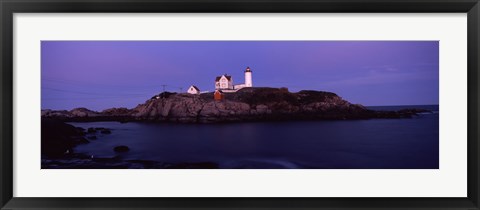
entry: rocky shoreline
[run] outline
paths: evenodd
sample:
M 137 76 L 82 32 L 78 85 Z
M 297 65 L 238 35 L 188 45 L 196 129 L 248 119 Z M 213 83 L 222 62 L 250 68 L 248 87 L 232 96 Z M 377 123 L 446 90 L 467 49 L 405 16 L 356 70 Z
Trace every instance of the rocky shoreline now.
M 118 155 L 114 157 L 95 157 L 75 152 L 75 147 L 81 144 L 87 144 L 91 141 L 101 141 L 101 135 L 108 135 L 115 131 L 108 128 L 92 128 L 84 129 L 70 125 L 64 122 L 80 122 L 111 121 L 128 122 L 139 121 L 143 122 L 210 123 L 217 123 L 255 121 L 323 120 L 350 120 L 384 118 L 410 118 L 422 112 L 430 112 L 429 110 L 417 109 L 407 109 L 396 111 L 378 111 L 370 110 L 359 104 L 352 104 L 333 93 L 318 91 L 301 91 L 293 94 L 285 88 L 245 88 L 235 93 L 225 94 L 225 99 L 219 101 L 213 100 L 213 93 L 197 95 L 163 92 L 132 109 L 122 108 L 113 108 L 98 112 L 82 108 L 77 108 L 69 111 L 65 110 L 42 110 L 41 134 L 42 169 L 73 168 L 100 168 L 104 169 L 127 168 L 182 168 L 186 169 L 205 168 L 219 168 L 219 164 L 212 162 L 182 163 L 171 163 L 143 160 L 123 160 L 121 154 L 130 151 L 129 147 L 125 145 L 119 145 L 111 149 Z
M 122 158 L 122 154 L 130 151 L 129 147 L 124 145 L 117 146 L 113 148 L 117 155 L 113 157 L 96 157 L 89 155 L 75 152 L 75 147 L 82 144 L 88 144 L 91 140 L 102 141 L 100 136 L 97 140 L 97 135 L 102 134 L 111 134 L 112 130 L 108 128 L 101 127 L 84 129 L 79 127 L 75 127 L 66 123 L 57 120 L 49 119 L 42 119 L 41 136 L 41 155 L 42 153 L 41 163 L 42 169 L 125 169 L 129 168 L 138 169 L 205 169 L 205 168 L 212 169 L 219 168 L 218 164 L 213 162 L 175 163 L 162 162 L 146 160 L 126 160 Z
M 195 123 L 238 122 L 253 121 L 312 120 L 336 120 L 359 119 L 388 118 L 409 118 L 419 113 L 429 111 L 418 109 L 410 109 L 395 111 L 376 111 L 370 110 L 359 104 L 352 104 L 333 93 L 329 92 L 305 90 L 294 93 L 290 92 L 285 88 L 244 88 L 235 93 L 225 93 L 225 99 L 219 101 L 213 100 L 213 93 L 206 93 L 198 95 L 164 92 L 155 96 L 143 103 L 132 109 L 122 108 L 112 108 L 98 112 L 83 108 L 77 108 L 69 111 L 65 110 L 42 110 L 42 118 L 73 122 L 102 121 L 117 121 L 121 122 L 140 121 Z

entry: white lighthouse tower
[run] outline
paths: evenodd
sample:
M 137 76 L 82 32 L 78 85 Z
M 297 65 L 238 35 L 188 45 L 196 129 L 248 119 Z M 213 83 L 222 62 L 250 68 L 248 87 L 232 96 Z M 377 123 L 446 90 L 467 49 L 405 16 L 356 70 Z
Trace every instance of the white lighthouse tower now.
M 252 87 L 252 73 L 249 67 L 247 67 L 244 73 L 245 73 L 245 86 L 248 87 Z

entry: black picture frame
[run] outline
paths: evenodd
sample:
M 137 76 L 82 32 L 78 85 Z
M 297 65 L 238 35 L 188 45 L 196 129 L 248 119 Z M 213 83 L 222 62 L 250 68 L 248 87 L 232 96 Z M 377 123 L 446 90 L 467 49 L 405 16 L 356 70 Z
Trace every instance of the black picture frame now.
M 83 1 L 73 0 L 0 0 L 1 14 L 1 52 L 0 61 L 1 65 L 0 106 L 0 131 L 1 135 L 0 154 L 1 158 L 0 171 L 0 209 L 168 209 L 313 209 L 474 209 L 479 209 L 479 123 L 479 62 L 480 58 L 479 37 L 480 4 L 478 0 L 323 0 L 232 0 L 228 1 L 216 0 L 87 0 Z M 468 27 L 468 196 L 464 198 L 39 198 L 13 197 L 13 155 L 12 151 L 13 139 L 13 80 L 13 13 L 93 13 L 151 13 L 155 12 L 176 13 L 226 12 L 231 13 L 278 13 L 282 12 L 309 13 L 327 12 L 332 13 L 367 13 L 468 13 Z

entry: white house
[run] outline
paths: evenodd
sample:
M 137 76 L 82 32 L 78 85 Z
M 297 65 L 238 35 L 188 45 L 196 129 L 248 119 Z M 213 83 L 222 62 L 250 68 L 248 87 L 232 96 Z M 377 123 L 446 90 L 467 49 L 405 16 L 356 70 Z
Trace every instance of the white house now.
M 229 76 L 225 74 L 221 76 L 217 76 L 215 80 L 215 89 L 222 90 L 226 90 L 230 89 L 233 90 L 234 88 L 233 84 L 233 80 L 232 76 Z
M 192 94 L 200 94 L 200 89 L 197 87 L 193 85 L 192 85 L 188 88 L 187 93 Z

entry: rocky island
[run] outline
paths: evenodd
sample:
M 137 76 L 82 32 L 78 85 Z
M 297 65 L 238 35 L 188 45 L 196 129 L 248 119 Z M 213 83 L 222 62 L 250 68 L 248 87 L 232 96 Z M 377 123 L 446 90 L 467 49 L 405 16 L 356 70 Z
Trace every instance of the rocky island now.
M 305 90 L 293 93 L 286 88 L 246 87 L 234 93 L 225 93 L 223 100 L 215 100 L 213 93 L 194 94 L 163 92 L 132 109 L 122 108 L 112 108 L 98 112 L 82 108 L 77 108 L 70 111 L 64 110 L 59 111 L 51 110 L 42 110 L 42 119 L 55 119 L 63 121 L 118 121 L 122 122 L 137 121 L 172 122 L 189 123 L 241 122 L 246 121 L 308 120 L 335 120 L 358 119 L 387 118 L 408 118 L 421 112 L 425 112 L 429 110 L 409 109 L 397 111 L 376 111 L 370 110 L 359 104 L 353 104 L 343 99 L 335 93 L 321 91 Z

